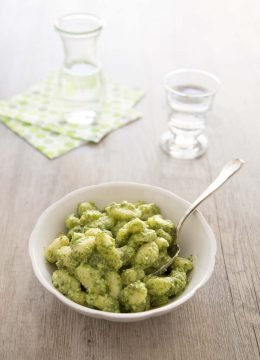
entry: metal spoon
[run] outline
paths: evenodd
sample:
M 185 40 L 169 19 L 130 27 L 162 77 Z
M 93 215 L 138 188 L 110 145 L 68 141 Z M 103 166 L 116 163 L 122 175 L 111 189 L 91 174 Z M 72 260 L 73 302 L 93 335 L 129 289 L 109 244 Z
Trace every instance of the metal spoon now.
M 179 221 L 176 228 L 177 238 L 178 239 L 182 227 L 185 221 L 194 211 L 199 205 L 219 188 L 232 176 L 243 166 L 245 160 L 239 159 L 235 159 L 230 161 L 224 166 L 222 170 L 218 176 L 205 190 L 190 206 L 186 211 L 183 216 Z M 150 275 L 150 276 L 163 274 L 173 262 L 180 252 L 180 248 L 178 244 L 175 244 L 174 255 L 169 261 L 156 271 Z

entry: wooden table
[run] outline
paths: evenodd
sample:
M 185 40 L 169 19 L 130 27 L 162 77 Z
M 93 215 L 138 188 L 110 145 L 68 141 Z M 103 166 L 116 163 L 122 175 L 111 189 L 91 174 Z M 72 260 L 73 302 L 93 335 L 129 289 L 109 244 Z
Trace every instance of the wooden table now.
M 260 185 L 259 135 L 260 131 L 260 89 L 259 2 L 255 0 L 208 1 L 204 0 L 182 2 L 169 0 L 158 1 L 133 0 L 129 1 L 66 1 L 2 0 L 0 6 L 0 51 L 0 97 L 5 98 L 23 90 L 59 66 L 62 60 L 62 51 L 60 41 L 52 28 L 52 22 L 56 15 L 79 9 L 99 14 L 107 24 L 101 40 L 106 73 L 125 84 L 142 88 L 148 93 L 139 108 L 144 118 L 109 135 L 98 145 L 85 146 L 51 162 L 5 127 L 0 125 L 1 242 L 0 263 L 0 358 L 4 360 L 79 359 L 134 360 L 211 359 L 259 359 L 260 333 L 259 322 L 260 258 L 259 231 Z M 166 188 L 189 200 L 193 200 L 215 176 L 226 161 L 237 156 L 244 158 L 247 163 L 243 170 L 201 208 L 216 234 L 218 248 L 215 271 L 209 282 L 187 303 L 171 314 L 139 323 L 120 324 L 87 318 L 68 309 L 42 287 L 33 274 L 27 249 L 30 232 L 41 212 L 53 202 L 72 190 L 87 185 L 120 180 L 147 183 Z M 206 69 L 220 77 L 222 84 L 208 121 L 209 147 L 205 156 L 193 161 L 180 161 L 169 158 L 159 148 L 159 136 L 167 127 L 163 98 L 163 76 L 171 69 L 188 66 Z

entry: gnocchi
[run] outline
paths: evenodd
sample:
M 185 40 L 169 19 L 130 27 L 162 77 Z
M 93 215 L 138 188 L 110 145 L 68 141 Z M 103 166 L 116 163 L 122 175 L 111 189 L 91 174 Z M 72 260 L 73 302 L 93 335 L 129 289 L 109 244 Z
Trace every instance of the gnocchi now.
M 134 203 L 124 201 L 120 203 L 110 203 L 104 210 L 99 209 L 93 202 L 83 202 L 78 204 L 76 212 L 68 216 L 65 220 L 66 231 L 54 239 L 45 252 L 46 261 L 57 265 L 52 275 L 52 282 L 54 287 L 65 296 L 78 304 L 103 311 L 114 312 L 140 312 L 165 305 L 184 290 L 188 283 L 188 277 L 193 268 L 193 258 L 176 257 L 171 267 L 165 275 L 155 276 L 151 274 L 169 260 L 172 249 L 176 243 L 176 228 L 172 221 L 164 219 L 157 205 L 153 203 L 148 204 L 141 201 Z

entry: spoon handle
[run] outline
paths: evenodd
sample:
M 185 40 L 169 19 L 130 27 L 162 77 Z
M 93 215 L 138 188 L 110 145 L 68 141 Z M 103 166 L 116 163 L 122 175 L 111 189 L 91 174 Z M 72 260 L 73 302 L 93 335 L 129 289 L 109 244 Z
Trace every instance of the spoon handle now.
M 178 234 L 183 224 L 190 214 L 192 214 L 197 207 L 207 198 L 219 188 L 233 175 L 241 168 L 244 163 L 244 160 L 238 158 L 230 161 L 224 166 L 222 170 L 218 176 L 206 189 L 191 205 L 187 210 L 183 216 L 179 221 L 177 225 L 177 232 Z

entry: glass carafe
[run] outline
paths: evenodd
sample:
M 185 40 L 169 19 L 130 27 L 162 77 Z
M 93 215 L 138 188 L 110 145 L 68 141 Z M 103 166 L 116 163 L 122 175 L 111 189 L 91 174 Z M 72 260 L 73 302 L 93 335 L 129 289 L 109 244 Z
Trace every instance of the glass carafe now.
M 62 40 L 64 49 L 65 57 L 63 66 L 60 72 L 59 83 L 59 95 L 64 111 L 64 116 L 65 120 L 71 123 L 86 125 L 91 124 L 97 121 L 102 105 L 104 93 L 104 85 L 102 68 L 97 56 L 97 41 L 102 29 L 102 23 L 100 19 L 93 15 L 85 13 L 71 14 L 62 16 L 56 21 L 55 26 Z

